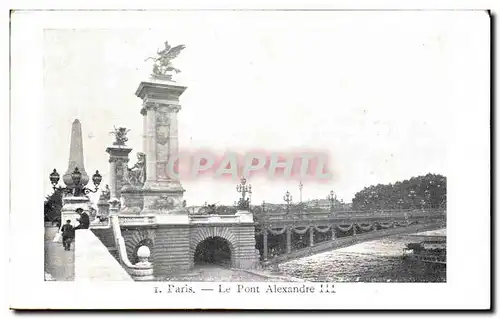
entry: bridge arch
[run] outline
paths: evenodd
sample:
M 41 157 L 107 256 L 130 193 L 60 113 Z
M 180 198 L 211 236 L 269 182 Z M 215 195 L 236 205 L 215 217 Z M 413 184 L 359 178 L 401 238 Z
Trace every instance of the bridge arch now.
M 199 253 L 201 249 L 211 250 L 216 249 L 222 249 L 227 251 L 230 260 L 227 260 L 232 268 L 235 264 L 236 250 L 237 238 L 228 227 L 204 227 L 197 230 L 191 237 L 190 254 L 190 259 L 191 265 L 194 265 L 196 259 L 200 259 Z

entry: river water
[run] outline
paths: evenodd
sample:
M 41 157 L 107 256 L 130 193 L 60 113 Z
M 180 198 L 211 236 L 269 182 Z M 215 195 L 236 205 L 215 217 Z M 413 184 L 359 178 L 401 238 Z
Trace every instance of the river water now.
M 315 255 L 286 263 L 279 266 L 280 272 L 286 275 L 310 281 L 353 282 L 446 282 L 446 266 L 440 265 L 435 266 L 426 264 L 418 264 L 402 259 L 403 249 L 408 243 L 417 241 L 408 236 L 394 236 L 381 240 L 371 241 L 325 253 Z M 436 231 L 420 233 L 426 235 L 446 235 L 446 229 Z

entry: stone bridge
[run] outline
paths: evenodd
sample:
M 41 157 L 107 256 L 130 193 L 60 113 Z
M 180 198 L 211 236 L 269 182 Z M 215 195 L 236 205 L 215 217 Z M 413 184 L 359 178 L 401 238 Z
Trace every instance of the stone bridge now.
M 124 240 L 126 255 L 132 264 L 138 261 L 137 250 L 142 246 L 148 246 L 151 252 L 150 260 L 153 264 L 155 277 L 162 276 L 177 272 L 189 271 L 198 263 L 217 263 L 233 268 L 248 269 L 280 263 L 364 242 L 396 235 L 417 233 L 446 227 L 446 210 L 437 209 L 433 210 L 399 210 L 368 212 L 353 211 L 333 212 L 309 212 L 305 214 L 271 214 L 258 217 L 254 220 L 251 212 L 241 211 L 233 215 L 189 215 L 189 222 L 181 224 L 162 224 L 160 216 L 150 215 L 118 215 L 119 227 Z M 111 229 L 104 227 L 93 230 L 113 254 L 117 250 Z
M 364 242 L 401 234 L 409 234 L 444 228 L 446 224 L 446 209 L 433 209 L 431 210 L 393 210 L 366 212 L 356 211 L 347 211 L 330 213 L 326 212 L 309 212 L 305 214 L 297 214 L 291 215 L 284 213 L 272 215 L 264 215 L 256 222 L 256 245 L 260 252 L 262 264 L 266 265 L 280 263 Z

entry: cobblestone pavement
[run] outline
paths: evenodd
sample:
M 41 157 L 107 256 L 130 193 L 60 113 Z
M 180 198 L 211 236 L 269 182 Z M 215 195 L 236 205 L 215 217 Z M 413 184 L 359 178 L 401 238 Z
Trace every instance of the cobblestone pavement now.
M 74 281 L 74 244 L 72 244 L 71 251 L 65 251 L 61 243 L 55 243 L 52 241 L 57 231 L 57 227 L 45 227 L 45 246 L 44 244 L 45 252 L 44 261 L 45 267 L 45 272 L 51 276 L 55 281 Z
M 188 273 L 184 274 L 178 274 L 162 278 L 161 281 L 188 281 L 211 282 L 250 282 L 281 281 L 285 280 L 278 280 L 275 278 L 270 279 L 265 276 L 265 274 L 261 275 L 251 273 L 241 270 L 225 268 L 217 265 L 205 265 L 203 266 L 198 266 Z

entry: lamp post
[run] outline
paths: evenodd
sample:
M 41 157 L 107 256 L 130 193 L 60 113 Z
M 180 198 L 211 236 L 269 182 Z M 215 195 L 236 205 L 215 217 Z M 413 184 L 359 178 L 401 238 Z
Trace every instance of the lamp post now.
M 300 199 L 300 203 L 302 203 L 302 195 L 303 185 L 301 181 L 299 183 Z
M 372 203 L 375 207 L 376 209 L 380 209 L 380 203 L 378 201 L 378 197 L 379 197 L 377 193 L 378 192 L 372 191 L 371 192 L 369 196 L 369 199 L 370 197 Z M 376 205 L 374 201 L 378 202 L 376 203 Z
M 91 177 L 95 187 L 95 190 L 90 190 L 92 189 L 87 188 L 81 183 L 81 179 L 82 175 L 77 166 L 74 170 L 71 174 L 71 178 L 74 183 L 69 187 L 63 188 L 66 194 L 71 194 L 76 197 L 89 194 L 90 193 L 95 193 L 99 190 L 98 188 L 102 180 L 102 176 L 100 174 L 98 170 L 96 170 L 95 174 Z M 55 169 L 50 173 L 49 178 L 54 190 L 56 190 L 58 183 L 60 179 L 60 175 Z
M 292 196 L 291 196 L 289 191 L 288 190 L 285 194 L 285 196 L 283 198 L 284 200 L 287 204 L 286 208 L 287 212 L 288 215 L 290 211 L 290 207 L 292 200 Z
M 241 209 L 249 209 L 250 201 L 250 197 L 252 193 L 251 186 L 250 184 L 246 185 L 247 181 L 245 177 L 241 177 L 241 184 L 237 185 L 236 188 L 237 192 L 241 193 L 241 197 L 238 202 L 238 207 Z M 246 197 L 247 195 L 248 193 L 248 198 Z
M 421 206 L 421 210 L 424 210 L 425 208 L 426 202 L 423 198 L 420 202 Z
M 425 193 L 425 197 L 427 205 L 428 208 L 432 208 L 431 195 L 431 194 L 430 190 L 426 189 L 424 193 Z
M 400 210 L 402 209 L 402 206 L 404 202 L 402 199 L 399 199 L 397 203 Z
M 411 199 L 411 208 L 414 209 L 415 207 L 414 199 L 416 196 L 416 194 L 414 190 L 411 190 L 409 193 L 408 197 Z
M 328 201 L 329 199 L 330 205 L 330 212 L 332 212 L 334 211 L 334 207 L 336 199 L 336 196 L 333 190 L 332 189 L 327 197 Z

